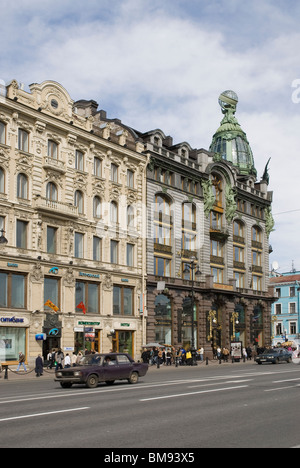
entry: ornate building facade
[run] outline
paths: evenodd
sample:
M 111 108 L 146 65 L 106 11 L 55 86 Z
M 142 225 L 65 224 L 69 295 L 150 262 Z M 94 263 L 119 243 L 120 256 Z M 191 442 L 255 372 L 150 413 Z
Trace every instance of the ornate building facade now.
M 15 81 L 11 81 L 2 92 L 0 98 L 0 229 L 2 234 L 0 240 L 0 362 L 17 363 L 19 350 L 24 352 L 29 363 L 41 352 L 45 357 L 52 348 L 60 348 L 70 352 L 85 348 L 102 352 L 113 351 L 125 351 L 137 357 L 145 338 L 145 323 L 143 313 L 146 290 L 146 249 L 145 234 L 146 174 L 147 156 L 142 153 L 143 146 L 135 134 L 118 120 L 107 121 L 105 113 L 97 110 L 98 105 L 93 101 L 73 101 L 66 90 L 58 83 L 50 81 L 31 85 L 28 93 Z
M 269 236 L 274 224 L 271 212 L 272 193 L 268 191 L 269 178 L 267 168 L 262 180 L 258 183 L 252 152 L 246 136 L 235 117 L 237 97 L 233 91 L 227 91 L 220 96 L 220 103 L 224 117 L 219 128 L 215 134 L 209 151 L 193 149 L 186 142 L 174 145 L 171 137 L 166 137 L 160 129 L 140 135 L 150 155 L 150 161 L 147 172 L 147 210 L 148 214 L 147 251 L 147 292 L 148 316 L 147 335 L 148 341 L 188 347 L 204 347 L 208 356 L 219 346 L 230 348 L 231 341 L 240 341 L 243 346 L 261 346 L 270 344 L 272 292 L 269 288 Z

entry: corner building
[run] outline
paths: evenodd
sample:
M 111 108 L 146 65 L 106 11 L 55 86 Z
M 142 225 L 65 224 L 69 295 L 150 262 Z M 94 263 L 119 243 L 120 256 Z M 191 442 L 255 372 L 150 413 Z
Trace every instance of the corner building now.
M 186 142 L 174 145 L 171 138 L 158 129 L 140 135 L 149 154 L 150 160 L 147 170 L 147 304 L 148 308 L 147 331 L 147 340 L 177 346 L 204 348 L 207 356 L 212 356 L 218 346 L 230 348 L 231 342 L 240 341 L 244 347 L 268 346 L 271 342 L 271 307 L 273 300 L 273 290 L 269 288 L 269 237 L 274 225 L 271 209 L 272 193 L 268 191 L 269 176 L 267 166 L 262 179 L 258 183 L 253 156 L 249 143 L 235 116 L 238 99 L 234 91 L 225 91 L 218 100 L 224 117 L 212 140 L 209 151 L 202 149 L 194 149 Z
M 124 351 L 138 358 L 146 333 L 143 311 L 146 298 L 146 249 L 145 236 L 146 172 L 147 156 L 142 153 L 143 146 L 135 134 L 118 120 L 107 121 L 105 112 L 99 110 L 96 101 L 73 101 L 67 91 L 58 83 L 51 81 L 31 85 L 28 93 L 14 80 L 1 90 L 0 105 L 0 362 L 17 363 L 19 350 L 25 353 L 27 363 L 32 364 L 40 352 L 46 357 L 50 350 L 61 347 L 66 353 L 86 348 L 99 352 Z

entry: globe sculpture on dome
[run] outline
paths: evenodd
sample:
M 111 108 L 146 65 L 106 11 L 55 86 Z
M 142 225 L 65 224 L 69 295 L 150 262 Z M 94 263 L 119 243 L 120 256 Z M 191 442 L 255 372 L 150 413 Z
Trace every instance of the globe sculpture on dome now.
M 219 99 L 219 104 L 222 110 L 224 117 L 219 128 L 213 137 L 212 143 L 210 147 L 211 152 L 215 153 L 215 160 L 225 160 L 233 164 L 239 171 L 240 175 L 249 175 L 256 176 L 257 174 L 255 169 L 253 155 L 246 134 L 241 128 L 235 116 L 238 99 L 237 94 L 231 90 L 227 90 L 220 94 Z

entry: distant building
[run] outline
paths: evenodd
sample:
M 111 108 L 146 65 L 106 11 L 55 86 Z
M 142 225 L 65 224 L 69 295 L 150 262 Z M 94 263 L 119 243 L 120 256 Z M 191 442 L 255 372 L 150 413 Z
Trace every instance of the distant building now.
M 270 285 L 274 287 L 275 295 L 277 297 L 277 301 L 272 306 L 272 341 L 274 345 L 288 341 L 293 341 L 297 344 L 300 344 L 299 316 L 300 294 L 300 272 L 288 272 L 270 279 Z

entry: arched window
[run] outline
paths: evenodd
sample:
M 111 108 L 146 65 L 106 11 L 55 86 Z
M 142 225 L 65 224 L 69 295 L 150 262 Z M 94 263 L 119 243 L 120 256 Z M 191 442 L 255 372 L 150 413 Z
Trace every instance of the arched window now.
M 56 185 L 52 182 L 50 182 L 47 184 L 46 191 L 46 196 L 47 200 L 55 202 L 57 202 L 57 189 Z
M 81 191 L 77 190 L 75 193 L 74 202 L 75 207 L 79 208 L 78 209 L 78 213 L 80 214 L 83 214 L 84 212 L 84 200 L 83 195 Z
M 171 212 L 171 203 L 168 197 L 159 194 L 155 196 L 155 212 L 160 213 L 161 213 L 164 215 L 170 216 Z
M 101 217 L 101 200 L 99 196 L 95 196 L 93 202 L 93 216 L 96 218 L 100 219 Z
M 17 197 L 20 198 L 24 199 L 28 199 L 28 179 L 26 175 L 22 173 L 20 174 L 18 174 L 17 181 Z
M 116 202 L 114 201 L 112 201 L 110 205 L 110 218 L 112 223 L 118 223 L 118 206 Z
M 0 193 L 5 193 L 5 174 L 3 169 L 1 167 L 0 169 Z

